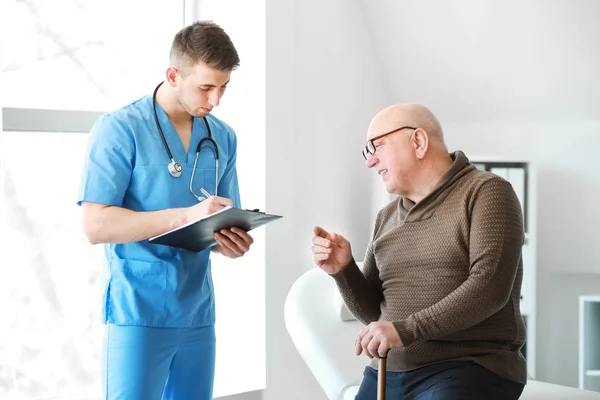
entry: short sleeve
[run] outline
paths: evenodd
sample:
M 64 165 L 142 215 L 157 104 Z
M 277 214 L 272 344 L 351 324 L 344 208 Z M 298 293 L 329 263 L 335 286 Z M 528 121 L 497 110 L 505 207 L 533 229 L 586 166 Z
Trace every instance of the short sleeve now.
M 116 118 L 109 115 L 104 115 L 97 120 L 93 127 L 86 155 L 85 166 L 82 174 L 78 204 L 80 205 L 83 201 L 100 203 L 112 206 L 121 206 L 129 185 L 133 169 L 135 153 L 135 142 L 133 136 L 128 128 Z

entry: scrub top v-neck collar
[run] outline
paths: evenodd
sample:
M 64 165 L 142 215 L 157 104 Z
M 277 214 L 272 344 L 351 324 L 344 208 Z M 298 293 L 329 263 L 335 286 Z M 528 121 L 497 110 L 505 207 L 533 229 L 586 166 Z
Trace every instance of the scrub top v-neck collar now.
M 187 153 L 186 153 L 181 139 L 174 126 L 166 113 L 161 106 L 157 102 L 156 106 L 158 113 L 158 118 L 165 136 L 167 142 L 176 161 L 185 160 L 185 164 L 187 165 L 194 162 L 197 147 L 201 138 L 208 135 L 205 125 L 199 118 L 193 117 L 192 120 L 192 132 Z

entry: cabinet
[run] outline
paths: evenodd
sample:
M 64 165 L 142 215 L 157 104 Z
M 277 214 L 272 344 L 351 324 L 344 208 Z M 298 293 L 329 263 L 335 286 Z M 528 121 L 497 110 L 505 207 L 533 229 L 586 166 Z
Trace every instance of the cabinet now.
M 600 294 L 596 295 L 585 295 L 579 297 L 579 388 L 587 390 L 600 391 Z

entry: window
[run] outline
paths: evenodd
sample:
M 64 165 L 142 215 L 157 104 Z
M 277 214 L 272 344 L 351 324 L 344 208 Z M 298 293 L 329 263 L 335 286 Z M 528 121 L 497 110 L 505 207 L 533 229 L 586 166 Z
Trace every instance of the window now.
M 0 141 L 0 241 L 3 247 L 1 266 L 10 269 L 11 279 L 0 280 L 0 296 L 3 318 L 0 324 L 0 398 L 26 400 L 44 398 L 65 398 L 90 399 L 98 397 L 103 326 L 101 322 L 101 299 L 106 270 L 101 246 L 89 246 L 81 231 L 80 210 L 76 205 L 84 153 L 91 124 L 101 112 L 111 110 L 149 93 L 163 77 L 172 37 L 182 24 L 197 19 L 211 19 L 223 26 L 233 39 L 243 63 L 233 75 L 222 104 L 214 113 L 235 129 L 238 135 L 238 170 L 243 207 L 265 209 L 265 156 L 264 2 L 218 1 L 145 2 L 140 0 L 89 2 L 83 0 L 31 1 L 6 0 L 3 4 L 0 27 L 0 78 L 3 84 Z M 255 242 L 252 251 L 240 260 L 213 257 L 217 315 L 217 361 L 214 393 L 216 397 L 260 389 L 265 387 L 264 227 L 253 232 Z M 232 380 L 227 368 L 234 359 L 237 369 L 244 372 Z
M 0 335 L 0 398 L 18 394 L 27 399 L 36 399 L 51 395 L 93 395 L 99 392 L 100 357 L 103 327 L 100 323 L 100 293 L 103 269 L 102 247 L 89 245 L 81 233 L 80 214 L 74 203 L 78 193 L 78 186 L 83 159 L 75 155 L 83 154 L 87 143 L 87 135 L 74 133 L 18 132 L 1 132 L 0 138 L 0 241 L 3 247 L 2 264 L 6 271 L 10 270 L 10 279 L 0 279 L 0 302 L 3 306 Z
M 183 24 L 183 1 L 106 0 L 100 1 L 71 0 L 33 1 L 2 0 L 2 22 L 0 26 L 3 91 L 3 107 L 100 111 L 114 109 L 148 93 L 163 76 L 172 38 Z

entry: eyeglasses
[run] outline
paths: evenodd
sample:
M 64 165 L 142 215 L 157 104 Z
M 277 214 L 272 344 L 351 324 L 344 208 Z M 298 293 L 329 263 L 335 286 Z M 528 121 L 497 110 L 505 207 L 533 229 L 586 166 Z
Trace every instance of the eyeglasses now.
M 374 141 L 382 138 L 393 133 L 400 131 L 404 129 L 410 129 L 415 130 L 419 128 L 417 128 L 408 126 L 404 126 L 393 130 L 377 136 L 368 140 L 367 141 L 365 146 L 362 150 L 362 154 L 366 161 L 369 154 L 374 155 L 377 149 L 375 145 L 374 146 Z

